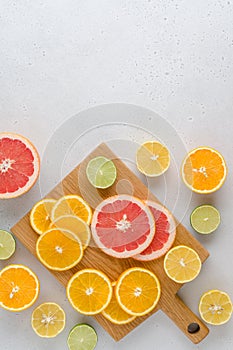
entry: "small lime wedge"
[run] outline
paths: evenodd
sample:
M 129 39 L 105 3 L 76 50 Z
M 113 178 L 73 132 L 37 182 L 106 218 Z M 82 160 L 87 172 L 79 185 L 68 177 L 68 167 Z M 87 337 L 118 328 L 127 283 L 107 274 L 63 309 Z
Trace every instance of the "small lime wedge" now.
M 190 219 L 191 224 L 194 229 L 199 233 L 204 234 L 208 234 L 213 232 L 217 229 L 219 225 L 221 220 L 219 211 L 213 206 L 211 205 L 203 205 L 196 207 L 191 214 Z
M 5 260 L 9 258 L 14 254 L 16 246 L 15 240 L 12 235 L 12 234 L 4 230 L 0 230 L 0 260 Z
M 67 342 L 69 349 L 70 350 L 93 350 L 96 346 L 98 338 L 97 339 L 97 334 L 93 327 L 87 324 L 78 324 L 72 328 L 70 332 L 68 337 Z
M 110 187 L 115 182 L 117 174 L 116 168 L 112 160 L 110 160 L 102 156 L 99 156 L 89 161 L 86 170 L 87 177 L 90 183 L 95 187 L 104 189 Z

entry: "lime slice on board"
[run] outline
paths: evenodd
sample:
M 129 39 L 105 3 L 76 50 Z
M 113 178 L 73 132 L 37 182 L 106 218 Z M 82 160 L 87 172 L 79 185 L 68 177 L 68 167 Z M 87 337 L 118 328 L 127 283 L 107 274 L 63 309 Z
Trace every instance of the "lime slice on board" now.
M 78 350 L 76 349 L 83 350 L 93 350 L 96 346 L 98 338 L 97 339 L 97 334 L 93 327 L 87 324 L 78 324 L 72 328 L 69 334 L 67 341 L 69 349 L 70 350 Z
M 0 230 L 0 260 L 5 260 L 9 258 L 13 255 L 15 251 L 16 245 L 15 239 L 13 238 L 12 234 L 4 230 Z
M 113 162 L 113 161 L 110 160 L 102 156 L 99 156 L 90 160 L 87 166 L 86 171 L 87 177 L 90 183 L 95 187 L 104 189 L 110 187 L 115 182 L 117 174 L 116 168 Z
M 219 225 L 221 220 L 219 211 L 213 206 L 211 205 L 203 205 L 196 207 L 191 214 L 190 219 L 191 224 L 194 229 L 199 233 L 203 234 L 207 234 L 211 233 L 217 229 Z

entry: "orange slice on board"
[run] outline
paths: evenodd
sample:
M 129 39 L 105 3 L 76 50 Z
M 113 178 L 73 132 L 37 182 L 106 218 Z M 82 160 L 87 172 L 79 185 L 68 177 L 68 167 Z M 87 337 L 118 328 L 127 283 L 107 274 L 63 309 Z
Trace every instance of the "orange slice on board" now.
M 50 228 L 57 228 L 63 230 L 68 230 L 75 234 L 80 240 L 84 249 L 86 249 L 90 241 L 91 235 L 90 229 L 87 223 L 78 217 L 73 215 L 65 215 L 58 218 L 53 222 L 51 223 Z
M 17 197 L 27 192 L 35 183 L 39 175 L 40 167 L 40 160 L 39 155 L 35 147 L 28 139 L 23 136 L 17 134 L 11 133 L 0 133 L 0 199 L 7 199 Z
M 117 195 L 106 199 L 97 206 L 92 219 L 91 227 L 92 235 L 98 247 L 102 249 L 107 254 L 119 258 L 124 258 L 131 257 L 143 251 L 151 242 L 153 238 L 155 230 L 155 224 L 153 216 L 150 210 L 142 201 L 135 197 L 127 195 Z
M 67 288 L 67 295 L 69 300 L 71 304 L 76 310 L 82 314 L 89 315 L 93 315 L 97 314 L 101 312 L 107 307 L 111 300 L 112 294 L 112 286 L 110 281 L 108 277 L 102 272 L 98 270 L 92 269 L 83 269 L 73 275 L 73 276 L 68 283 Z
M 61 197 L 57 202 L 54 207 L 51 214 L 52 221 L 54 221 L 61 216 L 68 215 L 75 215 L 77 216 L 88 224 L 90 224 L 91 220 L 92 214 L 91 208 L 89 206 L 84 200 L 84 199 L 77 195 L 68 195 Z
M 149 270 L 142 268 L 138 267 L 134 267 L 127 270 L 122 273 L 119 278 L 115 287 L 116 297 L 117 300 L 122 309 L 129 314 L 135 316 L 140 316 L 145 315 L 151 311 L 155 308 L 160 298 L 161 290 L 160 283 L 156 275 Z
M 74 235 L 71 231 L 65 230 L 60 230 L 55 228 L 49 230 L 40 236 L 37 241 L 36 248 L 36 252 L 39 259 L 46 267 L 52 270 L 61 271 L 65 271 L 73 267 L 79 263 L 83 256 L 83 250 L 81 242 L 76 235 Z
M 44 199 L 35 204 L 30 213 L 30 223 L 35 232 L 39 234 L 41 234 L 45 232 L 49 229 L 51 222 L 51 212 L 56 202 L 56 200 L 52 199 Z
M 222 155 L 217 151 L 212 148 L 208 147 L 199 147 L 189 152 L 183 162 L 182 168 L 181 170 L 184 183 L 193 191 L 199 193 L 211 193 L 219 189 L 223 184 L 226 178 L 227 173 L 227 169 L 225 161 Z
M 0 306 L 7 310 L 15 312 L 23 311 L 33 305 L 37 299 L 39 292 L 39 281 L 36 275 L 27 267 L 23 265 L 18 265 L 15 264 L 4 267 L 0 272 Z

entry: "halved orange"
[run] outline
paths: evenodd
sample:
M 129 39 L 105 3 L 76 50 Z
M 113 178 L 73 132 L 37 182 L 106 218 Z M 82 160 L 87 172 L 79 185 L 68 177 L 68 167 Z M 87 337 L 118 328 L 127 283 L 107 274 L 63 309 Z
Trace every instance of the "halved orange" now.
M 70 302 L 73 307 L 79 312 L 86 315 L 94 315 L 99 313 L 103 311 L 107 306 L 110 302 L 112 295 L 112 286 L 110 281 L 108 277 L 102 272 L 98 270 L 94 269 L 83 269 L 74 274 L 68 283 L 67 288 L 67 295 Z
M 50 228 L 56 228 L 61 229 L 68 230 L 75 234 L 80 240 L 84 249 L 86 249 L 90 241 L 91 236 L 91 232 L 89 227 L 87 223 L 78 217 L 74 215 L 65 215 L 58 218 L 53 222 L 50 224 Z
M 227 172 L 227 167 L 224 159 L 222 155 L 217 151 L 212 148 L 208 147 L 199 147 L 189 152 L 183 162 L 182 168 L 181 170 L 184 183 L 193 191 L 199 193 L 211 193 L 219 189 L 223 184 L 226 178 Z
M 116 281 L 112 283 L 113 288 L 113 292 L 111 300 L 107 307 L 102 311 L 102 315 L 111 322 L 115 324 L 126 324 L 132 322 L 136 317 L 137 316 L 133 316 L 124 311 L 120 306 L 116 298 L 114 291 L 116 283 Z
M 53 208 L 51 215 L 52 221 L 54 221 L 58 218 L 65 215 L 75 215 L 82 219 L 83 220 L 88 224 L 90 224 L 92 215 L 92 212 L 90 206 L 85 202 L 83 198 L 77 195 L 68 195 L 61 197 L 57 202 Z
M 48 230 L 50 226 L 51 222 L 51 212 L 56 202 L 56 200 L 52 199 L 44 199 L 35 204 L 30 213 L 30 223 L 35 232 L 39 234 L 41 234 Z
M 0 272 L 0 306 L 7 310 L 15 312 L 23 311 L 33 305 L 37 298 L 39 293 L 39 281 L 37 277 L 27 266 L 14 264 L 4 267 Z
M 39 259 L 46 267 L 52 270 L 60 271 L 64 271 L 69 269 L 73 267 L 79 263 L 83 256 L 83 250 L 81 242 L 76 235 L 74 235 L 71 231 L 65 230 L 60 230 L 55 228 L 47 231 L 38 238 L 36 246 L 36 252 Z
M 131 315 L 136 316 L 141 316 L 146 314 L 153 310 L 157 304 L 160 298 L 161 290 L 160 283 L 156 275 L 149 270 L 139 267 L 133 267 L 135 268 L 130 268 L 121 274 L 118 280 L 115 288 L 116 298 L 119 304 L 124 311 Z

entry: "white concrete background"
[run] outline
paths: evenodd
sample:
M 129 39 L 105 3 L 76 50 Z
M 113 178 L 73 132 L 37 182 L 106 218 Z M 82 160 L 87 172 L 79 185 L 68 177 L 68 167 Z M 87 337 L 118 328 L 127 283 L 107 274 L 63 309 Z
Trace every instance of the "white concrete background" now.
M 233 203 L 231 192 L 233 184 L 232 171 L 232 140 L 233 122 L 232 118 L 233 96 L 233 0 L 147 0 L 79 0 L 33 0 L 0 0 L 0 114 L 1 130 L 21 133 L 30 138 L 43 156 L 57 128 L 72 115 L 91 107 L 112 102 L 129 103 L 143 106 L 155 111 L 171 124 L 177 135 L 188 149 L 205 144 L 219 149 L 226 158 L 229 169 L 228 178 L 223 188 L 214 195 L 204 197 L 195 195 L 182 215 L 178 210 L 178 216 L 189 228 L 189 215 L 194 206 L 206 202 L 214 203 L 221 211 L 222 223 L 218 231 L 209 237 L 198 237 L 211 254 L 199 277 L 179 293 L 192 310 L 197 313 L 198 298 L 206 290 L 216 288 L 225 290 L 233 297 L 232 268 L 232 234 L 233 220 L 231 211 Z M 65 349 L 66 338 L 69 330 L 76 322 L 84 321 L 96 326 L 99 338 L 97 349 L 139 350 L 144 349 L 176 349 L 231 350 L 233 345 L 232 320 L 224 326 L 210 328 L 210 335 L 199 345 L 193 346 L 165 315 L 159 312 L 119 343 L 115 343 L 97 324 L 94 319 L 81 316 L 74 312 L 67 302 L 64 289 L 19 242 L 17 252 L 10 262 L 24 263 L 30 266 L 40 277 L 42 287 L 38 303 L 53 300 L 61 304 L 67 312 L 68 319 L 66 330 L 55 340 L 44 340 L 37 337 L 31 329 L 30 322 L 31 309 L 22 313 L 12 314 L 0 309 L 0 346 L 2 350 L 30 350 Z M 41 190 L 38 183 L 29 193 L 19 199 L 0 203 L 1 228 L 9 228 L 30 209 L 34 202 L 40 198 Z M 51 170 L 51 157 L 43 166 L 41 181 L 49 191 L 59 178 Z M 104 122 L 117 121 L 115 105 L 102 114 Z M 50 147 L 55 159 L 63 139 L 59 139 Z M 130 107 L 125 106 L 120 112 L 127 117 Z M 145 119 L 145 128 L 151 130 L 149 119 Z M 172 154 L 179 159 L 183 154 L 176 154 L 175 146 Z M 159 130 L 153 125 L 156 136 L 160 136 Z M 181 192 L 190 195 L 181 184 Z M 138 124 L 140 118 L 135 116 L 134 123 Z M 184 203 L 178 200 L 178 205 L 181 209 Z M 136 134 L 133 141 L 140 142 Z M 7 265 L 1 261 L 0 267 Z M 84 122 L 80 116 L 80 125 Z

